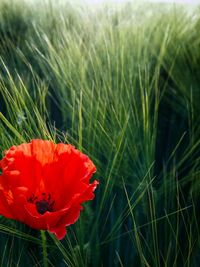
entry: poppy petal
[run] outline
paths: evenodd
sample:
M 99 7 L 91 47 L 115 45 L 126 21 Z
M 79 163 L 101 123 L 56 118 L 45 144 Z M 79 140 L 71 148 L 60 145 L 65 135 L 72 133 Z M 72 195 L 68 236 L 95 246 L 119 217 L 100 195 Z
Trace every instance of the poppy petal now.
M 6 200 L 6 199 L 2 190 L 0 190 L 0 215 L 2 215 L 8 218 L 12 218 L 13 216 L 10 210 L 10 208 L 7 201 Z

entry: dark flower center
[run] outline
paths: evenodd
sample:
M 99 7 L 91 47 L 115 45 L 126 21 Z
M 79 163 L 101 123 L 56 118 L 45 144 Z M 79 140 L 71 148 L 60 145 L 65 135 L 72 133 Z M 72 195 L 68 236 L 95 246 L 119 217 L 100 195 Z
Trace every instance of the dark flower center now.
M 28 202 L 33 203 L 36 205 L 36 208 L 38 212 L 39 213 L 43 215 L 44 213 L 48 211 L 51 212 L 53 211 L 53 208 L 55 201 L 52 200 L 51 195 L 51 194 L 42 193 L 42 194 L 41 198 L 39 198 L 33 194 L 28 200 Z
M 41 200 L 39 201 L 38 201 L 34 204 L 36 204 L 36 208 L 39 213 L 42 214 L 43 214 L 47 211 L 52 211 L 52 208 L 50 204 L 45 200 Z

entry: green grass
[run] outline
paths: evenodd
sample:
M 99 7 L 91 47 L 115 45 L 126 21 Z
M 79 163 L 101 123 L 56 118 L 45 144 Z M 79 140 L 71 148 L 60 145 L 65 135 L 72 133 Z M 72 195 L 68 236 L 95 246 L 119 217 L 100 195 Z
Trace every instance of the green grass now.
M 199 214 L 200 178 L 200 88 L 200 17 L 198 8 L 194 9 L 182 6 L 143 4 L 139 5 L 125 4 L 118 7 L 110 6 L 92 9 L 68 2 L 63 6 L 50 3 L 34 5 L 18 0 L 11 5 L 1 2 L 0 7 L 0 143 L 1 152 L 13 145 L 36 138 L 40 138 L 71 143 L 91 157 L 97 167 L 95 178 L 100 181 L 95 200 L 86 204 L 78 222 L 69 228 L 66 238 L 60 242 L 47 233 L 47 249 L 49 266 L 68 266 L 72 267 L 95 266 L 111 267 L 115 266 L 170 267 L 199 267 L 200 236 L 199 231 L 200 218 Z M 40 240 L 40 233 L 21 224 L 0 217 L 0 241 L 1 266 L 43 266 L 42 244 Z

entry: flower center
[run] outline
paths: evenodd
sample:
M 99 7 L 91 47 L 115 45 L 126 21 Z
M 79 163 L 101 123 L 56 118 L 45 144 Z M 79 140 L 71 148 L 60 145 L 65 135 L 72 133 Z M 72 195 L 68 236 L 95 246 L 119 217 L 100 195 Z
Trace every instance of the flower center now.
M 36 208 L 38 212 L 39 213 L 43 215 L 45 212 L 50 211 L 48 212 L 53 212 L 53 208 L 55 201 L 51 199 L 51 194 L 42 193 L 41 197 L 39 198 L 33 194 L 28 200 L 28 202 L 32 203 L 36 205 Z
M 45 200 L 39 200 L 41 201 L 36 201 L 36 207 L 37 211 L 41 214 L 43 214 L 47 211 L 52 211 L 52 208 L 50 204 Z

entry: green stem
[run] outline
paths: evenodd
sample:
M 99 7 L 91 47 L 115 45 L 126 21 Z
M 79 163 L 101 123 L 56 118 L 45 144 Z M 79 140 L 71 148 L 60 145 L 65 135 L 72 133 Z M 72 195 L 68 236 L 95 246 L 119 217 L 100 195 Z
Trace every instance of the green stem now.
M 42 247 L 43 251 L 43 265 L 44 267 L 48 267 L 48 262 L 47 251 L 47 247 L 46 236 L 45 231 L 41 230 Z

